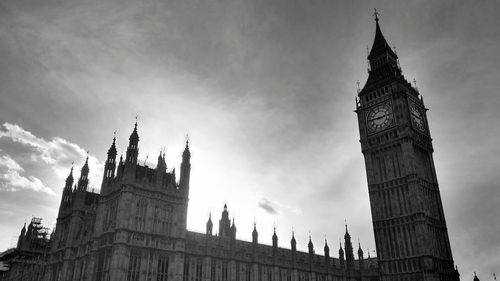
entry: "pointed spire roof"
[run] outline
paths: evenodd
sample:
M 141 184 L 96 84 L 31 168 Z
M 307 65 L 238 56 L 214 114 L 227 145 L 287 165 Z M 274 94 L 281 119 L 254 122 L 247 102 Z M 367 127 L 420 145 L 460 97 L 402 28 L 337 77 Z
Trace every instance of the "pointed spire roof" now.
M 368 56 L 369 61 L 370 60 L 381 54 L 387 52 L 392 56 L 396 58 L 397 58 L 397 56 L 387 42 L 383 34 L 382 33 L 379 23 L 378 13 L 375 9 L 375 14 L 376 29 L 374 41 L 372 47 Z
M 187 157 L 189 158 L 191 156 L 189 148 L 189 139 L 186 139 L 186 143 L 185 148 L 182 155 L 184 159 L 185 158 Z
M 112 158 L 116 157 L 117 153 L 116 144 L 116 132 L 115 130 L 113 139 L 112 144 L 108 150 L 108 157 L 111 156 Z
M 344 252 L 342 246 L 342 244 L 339 238 L 339 245 L 340 243 L 339 250 L 339 255 L 340 253 L 343 257 Z
M 89 158 L 89 153 L 87 150 L 87 155 L 86 160 L 81 170 L 81 174 L 86 176 L 87 174 L 88 176 L 89 170 L 88 160 Z
M 473 281 L 479 281 L 480 280 L 477 276 L 475 271 L 474 273 L 474 277 Z
M 72 162 L 72 166 L 69 174 L 67 178 L 66 179 L 66 186 L 67 188 L 71 188 L 72 185 L 74 181 L 73 174 L 73 164 Z
M 213 225 L 211 218 L 211 213 L 210 211 L 209 216 L 207 223 L 207 227 L 208 226 L 212 227 Z
M 358 255 L 361 256 L 363 255 L 363 251 L 361 247 L 360 242 L 358 242 L 359 247 L 358 250 Z
M 129 139 L 130 142 L 134 141 L 137 142 L 139 141 L 139 138 L 137 129 L 138 125 L 137 121 L 137 117 L 136 116 L 136 120 L 133 131 L 130 136 Z
M 276 226 L 274 226 L 273 229 L 273 234 L 272 239 L 275 240 L 276 239 L 277 241 L 278 238 L 276 232 Z
M 329 247 L 327 243 L 327 239 L 325 237 L 325 242 L 324 249 L 325 253 L 329 252 Z
M 351 237 L 348 231 L 348 227 L 346 222 L 345 226 L 346 230 L 344 237 L 344 239 L 350 239 Z

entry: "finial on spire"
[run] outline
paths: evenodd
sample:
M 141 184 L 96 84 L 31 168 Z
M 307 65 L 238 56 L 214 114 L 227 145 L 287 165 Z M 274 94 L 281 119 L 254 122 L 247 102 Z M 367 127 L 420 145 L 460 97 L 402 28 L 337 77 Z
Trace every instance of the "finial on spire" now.
M 356 81 L 357 87 L 357 92 L 359 95 L 360 91 L 360 81 L 358 80 Z
M 113 134 L 114 134 L 113 141 L 114 144 L 116 140 L 116 135 L 117 131 L 115 130 Z
M 135 117 L 135 128 L 137 128 L 138 118 L 138 113 Z
M 378 22 L 379 18 L 378 19 L 379 14 L 376 8 L 374 8 L 374 17 L 376 22 Z

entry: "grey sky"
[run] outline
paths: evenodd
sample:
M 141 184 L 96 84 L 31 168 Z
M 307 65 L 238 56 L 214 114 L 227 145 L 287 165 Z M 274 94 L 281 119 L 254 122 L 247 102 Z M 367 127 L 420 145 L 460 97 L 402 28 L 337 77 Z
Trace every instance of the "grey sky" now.
M 50 227 L 54 223 L 64 179 L 73 161 L 78 175 L 86 150 L 90 150 L 94 187 L 99 188 L 99 169 L 116 129 L 118 150 L 125 150 L 135 115 L 139 113 L 140 159 L 156 159 L 161 147 L 166 146 L 168 168 L 178 167 L 185 134 L 190 133 L 193 155 L 192 182 L 188 224 L 190 229 L 203 231 L 209 210 L 218 220 L 224 202 L 228 203 L 230 215 L 235 215 L 239 238 L 250 239 L 254 216 L 263 242 L 270 243 L 273 223 L 277 225 L 280 246 L 289 247 L 290 233 L 294 227 L 300 249 L 306 249 L 307 235 L 310 230 L 318 253 L 326 235 L 336 252 L 346 218 L 352 237 L 360 238 L 363 248 L 375 249 L 365 175 L 354 108 L 357 79 L 363 85 L 366 78 L 366 45 L 371 46 L 375 28 L 372 13 L 375 6 L 380 12 L 382 31 L 390 44 L 395 44 L 407 80 L 415 78 L 427 106 L 435 150 L 435 160 L 454 258 L 465 281 L 476 270 L 481 278 L 500 271 L 500 252 L 498 216 L 500 212 L 499 172 L 500 138 L 499 56 L 500 34 L 499 4 L 494 1 L 221 1 L 137 1 L 113 0 L 63 1 L 5 0 L 0 2 L 0 139 L 0 226 L 4 238 L 0 241 L 0 250 L 8 247 L 26 219 L 33 215 L 42 216 Z

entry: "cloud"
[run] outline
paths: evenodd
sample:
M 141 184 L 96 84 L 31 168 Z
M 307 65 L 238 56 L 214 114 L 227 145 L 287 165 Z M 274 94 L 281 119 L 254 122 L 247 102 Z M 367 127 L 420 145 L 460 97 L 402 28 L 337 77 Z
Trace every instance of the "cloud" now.
M 50 188 L 45 186 L 41 180 L 36 177 L 32 176 L 25 177 L 19 174 L 25 171 L 17 162 L 8 155 L 0 155 L 0 190 L 9 191 L 15 191 L 23 189 L 26 190 L 31 190 L 39 192 L 44 192 L 52 195 L 56 195 Z
M 43 164 L 51 168 L 55 174 L 60 179 L 65 178 L 72 164 L 75 160 L 82 160 L 87 156 L 87 152 L 77 144 L 68 141 L 59 137 L 54 137 L 49 141 L 36 136 L 30 132 L 15 124 L 5 123 L 0 128 L 0 137 L 22 145 L 24 150 L 26 150 L 30 153 L 29 159 L 22 159 L 31 163 Z M 5 177 L 9 176 L 11 181 L 20 184 L 27 184 L 34 190 L 42 189 L 43 185 L 39 179 L 35 177 L 29 177 L 27 178 L 19 176 L 19 171 L 24 171 L 18 163 L 9 156 L 7 154 L 3 160 L 3 165 L 10 173 L 3 176 Z M 102 174 L 103 164 L 95 157 L 89 154 L 90 178 L 92 182 L 95 185 L 94 181 L 100 179 Z M 15 155 L 22 155 L 18 153 Z
M 268 213 L 271 214 L 276 214 L 278 213 L 274 206 L 272 202 L 266 198 L 261 198 L 261 199 L 258 204 L 258 206 Z

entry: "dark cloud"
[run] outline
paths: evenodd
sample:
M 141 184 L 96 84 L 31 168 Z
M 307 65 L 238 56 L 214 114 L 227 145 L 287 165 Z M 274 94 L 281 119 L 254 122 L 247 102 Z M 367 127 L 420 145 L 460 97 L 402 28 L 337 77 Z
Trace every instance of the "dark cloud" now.
M 259 207 L 269 214 L 274 215 L 278 213 L 274 205 L 269 199 L 265 198 L 261 198 L 261 199 L 258 204 Z

